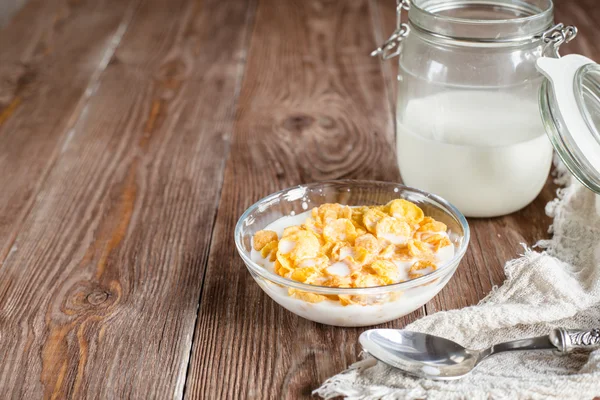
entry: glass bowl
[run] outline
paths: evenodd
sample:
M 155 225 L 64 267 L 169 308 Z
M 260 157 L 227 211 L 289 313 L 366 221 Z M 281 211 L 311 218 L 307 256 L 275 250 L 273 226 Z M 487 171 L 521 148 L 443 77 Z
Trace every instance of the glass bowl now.
M 464 216 L 452 205 L 438 196 L 398 184 L 385 182 L 344 180 L 323 182 L 298 186 L 280 191 L 264 198 L 248 208 L 238 221 L 234 232 L 236 248 L 255 281 L 273 300 L 288 310 L 304 318 L 324 324 L 348 327 L 370 326 L 387 322 L 408 314 L 422 306 L 434 297 L 447 283 L 454 273 L 466 251 L 470 236 L 468 224 Z M 441 265 L 433 272 L 415 279 L 391 285 L 363 288 L 336 288 L 307 284 L 282 277 L 251 260 L 252 238 L 255 233 L 281 217 L 299 214 L 325 203 L 338 203 L 349 206 L 372 205 L 382 205 L 399 198 L 406 199 L 416 204 L 429 216 L 447 225 L 450 239 L 455 246 L 454 258 Z M 312 303 L 288 295 L 289 289 L 330 296 L 343 295 L 356 296 L 362 303 L 343 306 L 339 301 L 329 300 Z

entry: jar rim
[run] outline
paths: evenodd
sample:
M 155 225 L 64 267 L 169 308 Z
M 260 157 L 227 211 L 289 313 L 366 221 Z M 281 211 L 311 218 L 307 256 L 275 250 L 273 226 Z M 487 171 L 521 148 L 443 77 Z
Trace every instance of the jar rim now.
M 408 15 L 410 24 L 421 32 L 445 38 L 481 42 L 499 43 L 531 40 L 536 38 L 553 25 L 554 7 L 552 0 L 411 0 L 410 9 Z M 485 14 L 486 18 L 481 16 Z

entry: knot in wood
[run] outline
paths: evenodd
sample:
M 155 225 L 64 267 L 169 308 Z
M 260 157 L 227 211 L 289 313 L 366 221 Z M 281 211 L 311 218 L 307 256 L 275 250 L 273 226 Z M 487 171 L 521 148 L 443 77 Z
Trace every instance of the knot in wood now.
M 86 296 L 86 300 L 89 304 L 94 305 L 99 305 L 105 302 L 110 296 L 111 295 L 107 292 L 102 290 L 95 290 L 90 293 Z
M 286 118 L 283 124 L 284 128 L 290 131 L 296 132 L 300 132 L 306 129 L 311 126 L 316 119 L 310 116 L 301 114 L 296 114 L 298 115 L 293 115 Z
M 319 126 L 320 126 L 325 129 L 331 129 L 335 127 L 336 125 L 335 121 L 331 118 L 327 116 L 323 116 L 318 119 Z

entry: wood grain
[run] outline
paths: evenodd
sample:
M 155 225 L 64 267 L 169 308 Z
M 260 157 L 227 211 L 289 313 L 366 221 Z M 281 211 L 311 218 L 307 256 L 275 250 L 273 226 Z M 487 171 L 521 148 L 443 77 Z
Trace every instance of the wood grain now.
M 0 29 L 4 26 L 10 21 L 14 14 L 18 12 L 21 7 L 25 4 L 27 0 L 5 0 L 0 3 Z
M 115 52 L 110 54 L 85 104 L 21 225 L 13 247 L 0 270 L 0 393 L 9 398 L 178 398 L 182 396 L 203 274 L 233 119 L 233 111 L 244 58 L 245 30 L 252 3 L 180 0 L 172 1 L 147 1 L 135 6 Z M 78 74 L 88 63 L 98 66 L 99 59 L 85 57 L 63 73 Z M 94 21 L 112 13 L 104 2 Z M 69 46 L 93 45 L 89 37 L 83 43 L 71 38 Z M 1 141 L 10 143 L 12 130 L 2 131 Z M 52 112 L 51 104 L 40 104 L 44 111 Z M 24 104 L 31 108 L 36 103 L 29 99 Z M 35 134 L 43 136 L 44 130 L 38 127 Z
M 233 229 L 239 215 L 254 201 L 276 190 L 304 182 L 340 178 L 399 180 L 393 147 L 393 125 L 378 61 L 368 56 L 374 42 L 367 1 L 306 1 L 288 2 L 265 0 L 259 2 L 253 30 L 232 145 L 208 263 L 186 393 L 188 398 L 296 398 L 308 396 L 318 383 L 355 361 L 359 352 L 357 337 L 361 330 L 325 326 L 302 319 L 283 309 L 266 296 L 253 280 L 236 252 L 233 242 Z M 418 312 L 387 326 L 401 327 L 423 313 Z
M 0 266 L 15 244 L 15 239 L 23 220 L 29 211 L 43 181 L 68 140 L 73 126 L 87 102 L 91 91 L 98 82 L 98 77 L 114 50 L 114 42 L 118 42 L 131 14 L 131 2 L 118 0 L 86 1 L 72 3 L 61 0 L 38 1 L 31 0 L 6 29 L 0 31 L 0 147 L 0 205 Z

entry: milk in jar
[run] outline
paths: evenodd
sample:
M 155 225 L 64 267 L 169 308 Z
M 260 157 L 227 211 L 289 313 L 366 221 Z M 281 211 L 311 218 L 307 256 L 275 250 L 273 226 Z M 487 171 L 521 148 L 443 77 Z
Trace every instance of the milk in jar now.
M 552 144 L 547 136 L 539 105 L 540 91 L 544 78 L 536 66 L 536 61 L 545 56 L 557 56 L 558 45 L 574 37 L 576 28 L 554 24 L 552 0 L 400 0 L 398 29 L 388 42 L 374 53 L 387 58 L 397 55 L 399 64 L 396 111 L 396 150 L 403 183 L 444 197 L 468 217 L 493 217 L 512 213 L 528 205 L 537 197 L 548 178 L 552 160 Z
M 399 167 L 405 184 L 438 194 L 451 202 L 465 214 L 472 217 L 503 215 L 516 211 L 528 204 L 541 191 L 548 177 L 552 156 L 552 146 L 546 135 L 540 119 L 537 102 L 525 97 L 486 90 L 458 90 L 440 92 L 436 94 L 408 100 L 403 113 L 398 113 L 396 142 Z

